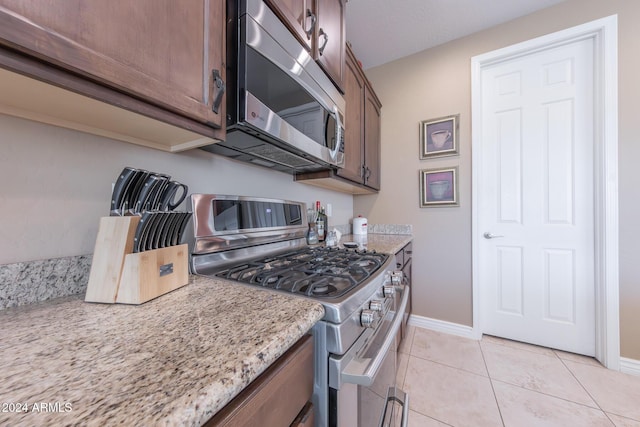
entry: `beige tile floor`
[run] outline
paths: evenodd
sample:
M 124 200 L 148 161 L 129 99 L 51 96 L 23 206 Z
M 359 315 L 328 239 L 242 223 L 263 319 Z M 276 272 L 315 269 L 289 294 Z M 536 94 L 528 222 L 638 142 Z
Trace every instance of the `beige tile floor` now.
M 587 357 L 485 335 L 481 342 L 410 326 L 407 337 L 400 347 L 398 381 L 410 396 L 410 411 L 409 426 L 414 427 L 436 427 L 440 426 L 469 427 L 587 427 L 591 426 L 640 427 L 640 378 L 606 369 L 594 359 Z

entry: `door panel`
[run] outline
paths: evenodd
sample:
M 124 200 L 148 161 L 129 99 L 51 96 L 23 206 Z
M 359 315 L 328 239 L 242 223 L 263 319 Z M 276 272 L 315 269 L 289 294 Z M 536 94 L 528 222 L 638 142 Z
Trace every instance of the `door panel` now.
M 521 109 L 510 110 L 496 114 L 498 130 L 496 143 L 499 154 L 499 178 L 500 182 L 498 198 L 499 208 L 499 221 L 503 223 L 515 223 L 520 224 L 522 220 L 522 184 L 521 180 L 522 172 L 522 142 Z
M 482 70 L 482 141 L 479 206 L 479 231 L 491 233 L 493 238 L 481 239 L 479 252 L 481 326 L 484 333 L 588 355 L 595 354 L 594 222 L 593 39 L 585 39 L 490 66 Z
M 498 276 L 497 281 L 499 288 L 497 305 L 500 312 L 519 315 L 523 315 L 523 279 L 522 275 L 523 269 L 523 252 L 521 247 L 497 247 Z

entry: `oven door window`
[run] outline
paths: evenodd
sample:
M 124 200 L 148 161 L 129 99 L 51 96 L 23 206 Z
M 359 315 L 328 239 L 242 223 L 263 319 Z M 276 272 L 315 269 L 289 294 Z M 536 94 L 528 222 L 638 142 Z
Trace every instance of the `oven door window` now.
M 331 149 L 335 147 L 335 118 L 304 89 L 302 85 L 297 82 L 286 73 L 248 45 L 246 55 L 246 62 L 247 70 L 246 89 L 276 114 L 292 126 L 322 146 L 328 146 L 327 140 L 334 144 Z

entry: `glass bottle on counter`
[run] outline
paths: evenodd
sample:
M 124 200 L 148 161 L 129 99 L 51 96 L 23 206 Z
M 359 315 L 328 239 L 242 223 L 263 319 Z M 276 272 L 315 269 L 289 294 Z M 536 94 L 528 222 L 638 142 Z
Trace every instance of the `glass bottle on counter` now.
M 318 236 L 319 242 L 324 242 L 326 237 L 327 227 L 327 217 L 324 213 L 324 210 L 321 208 L 320 201 L 316 201 L 316 212 L 317 216 L 316 221 L 316 229 Z
M 319 243 L 319 238 L 317 231 L 317 212 L 313 209 L 307 209 L 308 225 L 308 230 L 306 234 L 306 238 L 307 244 L 311 245 Z

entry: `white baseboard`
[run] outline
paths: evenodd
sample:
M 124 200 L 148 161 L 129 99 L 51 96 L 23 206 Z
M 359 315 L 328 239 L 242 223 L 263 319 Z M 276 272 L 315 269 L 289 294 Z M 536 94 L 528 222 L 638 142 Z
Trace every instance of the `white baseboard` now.
M 636 360 L 622 357 L 620 357 L 620 370 L 621 372 L 637 376 L 640 376 L 640 360 Z
M 411 314 L 408 323 L 410 325 L 439 332 L 455 335 L 471 339 L 477 339 L 474 329 L 472 327 L 446 321 L 419 316 Z

